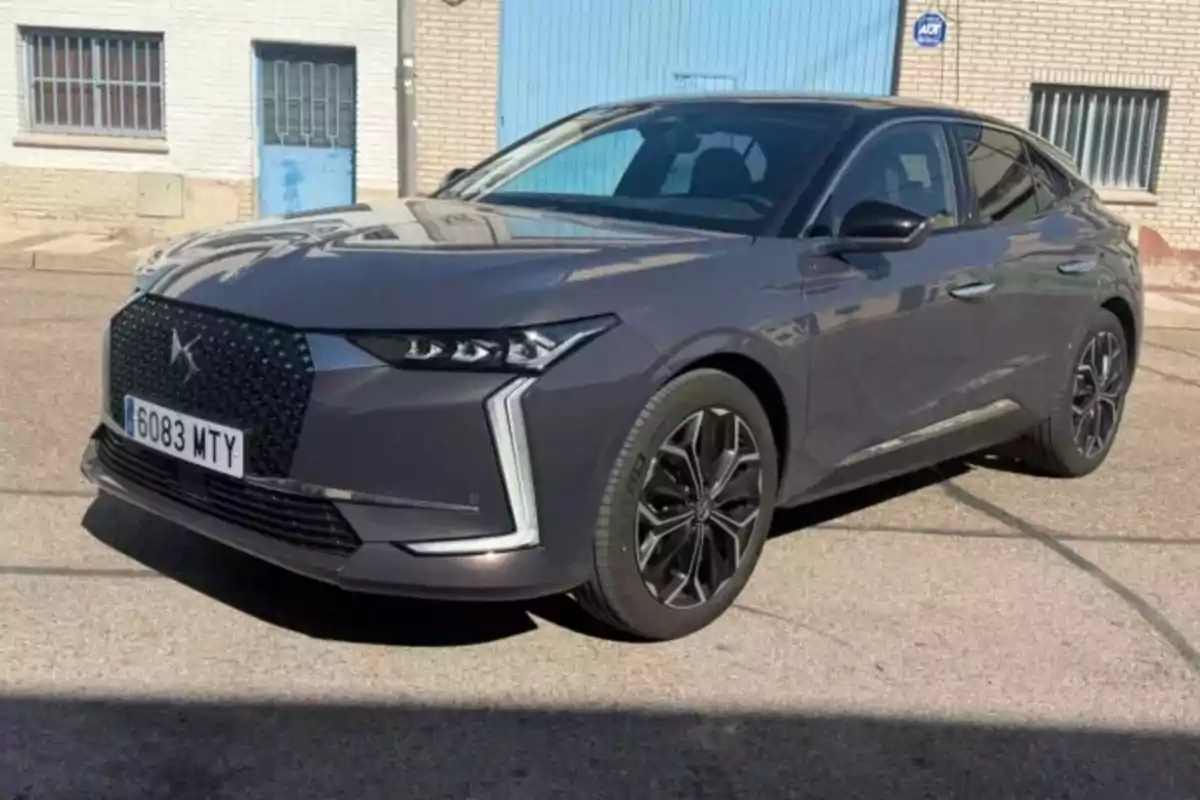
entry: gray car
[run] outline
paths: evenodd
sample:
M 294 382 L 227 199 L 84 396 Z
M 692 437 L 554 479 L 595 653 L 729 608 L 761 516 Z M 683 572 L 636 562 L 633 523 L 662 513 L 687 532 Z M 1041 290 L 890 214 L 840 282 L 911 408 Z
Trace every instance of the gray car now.
M 1117 434 L 1139 347 L 1143 301 L 1138 263 L 1127 224 L 1107 211 L 1064 154 L 1019 128 L 961 111 L 884 99 L 746 95 L 650 100 L 594 107 L 551 124 L 469 170 L 456 170 L 432 197 L 331 209 L 238 225 L 184 239 L 157 253 L 106 332 L 102 420 L 88 445 L 82 469 L 102 490 L 262 559 L 350 590 L 464 600 L 512 600 L 568 592 L 601 621 L 638 638 L 667 639 L 692 633 L 722 615 L 745 586 L 762 553 L 774 511 L 971 453 L 1003 448 L 1030 471 L 1049 476 L 1084 476 L 1103 462 Z

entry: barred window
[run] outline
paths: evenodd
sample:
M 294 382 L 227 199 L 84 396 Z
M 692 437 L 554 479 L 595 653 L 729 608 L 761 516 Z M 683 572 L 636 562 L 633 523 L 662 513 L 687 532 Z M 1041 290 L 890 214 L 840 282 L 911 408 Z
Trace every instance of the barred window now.
M 1167 99 L 1166 92 L 1154 91 L 1035 84 L 1032 88 L 1030 129 L 1072 156 L 1084 178 L 1097 187 L 1153 191 L 1161 146 Z
M 164 103 L 163 42 L 161 34 L 150 34 L 37 29 L 23 31 L 25 75 L 26 121 L 30 131 L 152 137 L 164 136 Z

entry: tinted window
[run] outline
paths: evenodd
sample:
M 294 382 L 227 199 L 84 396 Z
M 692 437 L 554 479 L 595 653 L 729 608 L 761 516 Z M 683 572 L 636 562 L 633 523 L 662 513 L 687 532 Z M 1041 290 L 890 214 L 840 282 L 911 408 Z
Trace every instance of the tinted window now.
M 1071 194 L 1072 190 L 1072 183 L 1069 177 L 1033 146 L 1026 146 L 1036 187 L 1040 209 L 1044 211 Z
M 526 141 L 515 144 L 439 192 L 438 196 L 473 201 L 554 209 L 637 220 L 654 221 L 756 235 L 775 214 L 785 208 L 826 159 L 854 108 L 828 103 L 741 102 L 737 101 L 666 104 L 640 103 L 592 109 L 555 124 Z
M 933 228 L 951 227 L 958 222 L 955 186 L 946 137 L 940 125 L 928 123 L 906 123 L 889 128 L 871 138 L 843 173 L 810 232 L 811 236 L 829 236 L 837 233 L 847 212 L 856 205 L 867 200 L 884 201 L 919 213 L 931 219 Z
M 1034 180 L 1026 162 L 1021 141 L 1012 134 L 983 126 L 966 125 L 960 126 L 971 183 L 978 199 L 980 216 L 987 223 L 1015 223 L 1035 218 L 1040 213 Z

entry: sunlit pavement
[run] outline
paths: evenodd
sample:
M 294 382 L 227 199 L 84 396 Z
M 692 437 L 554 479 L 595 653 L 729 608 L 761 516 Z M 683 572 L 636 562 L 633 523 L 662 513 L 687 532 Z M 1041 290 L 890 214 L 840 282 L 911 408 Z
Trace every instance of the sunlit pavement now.
M 127 797 L 982 797 L 1195 798 L 1200 792 L 1200 325 L 1151 330 L 1120 442 L 1103 470 L 1082 481 L 1052 482 L 986 468 L 945 468 L 787 516 L 737 608 L 708 630 L 674 644 L 634 645 L 596 638 L 566 600 L 520 606 L 445 606 L 350 596 L 260 564 L 96 495 L 77 474 L 78 458 L 98 408 L 99 330 L 129 285 L 125 277 L 0 272 L 0 798 Z

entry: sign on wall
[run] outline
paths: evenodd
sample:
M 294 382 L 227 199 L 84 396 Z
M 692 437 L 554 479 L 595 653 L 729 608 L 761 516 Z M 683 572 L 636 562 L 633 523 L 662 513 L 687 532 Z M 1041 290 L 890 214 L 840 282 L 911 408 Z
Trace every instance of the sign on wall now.
M 944 15 L 938 12 L 932 11 L 923 14 L 915 21 L 913 32 L 913 38 L 917 45 L 923 47 L 937 47 L 944 43 L 947 35 L 947 21 Z

